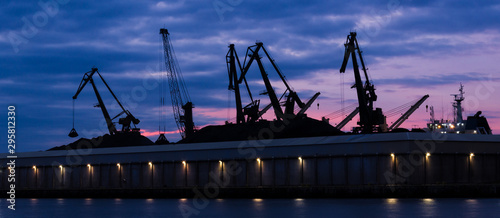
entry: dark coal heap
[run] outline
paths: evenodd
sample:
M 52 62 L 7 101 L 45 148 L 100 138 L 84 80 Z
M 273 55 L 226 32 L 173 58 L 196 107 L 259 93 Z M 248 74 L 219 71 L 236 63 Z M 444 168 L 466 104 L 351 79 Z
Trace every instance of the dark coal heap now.
M 193 136 L 188 138 L 183 139 L 177 143 L 221 142 L 222 141 L 237 141 L 263 139 L 295 138 L 304 137 L 328 136 L 337 135 L 341 135 L 345 133 L 325 122 L 305 117 L 301 119 L 296 119 L 284 122 L 285 121 L 272 121 L 262 120 L 258 122 L 239 124 L 214 125 L 205 127 L 195 132 Z
M 229 141 L 239 141 L 263 139 L 298 138 L 305 137 L 328 136 L 346 134 L 325 122 L 305 117 L 300 119 L 295 119 L 287 121 L 275 120 L 274 121 L 262 120 L 256 122 L 240 124 L 213 125 L 205 127 L 195 132 L 191 137 L 183 139 L 176 143 L 180 144 L 185 143 L 216 142 Z M 148 138 L 143 136 L 138 132 L 129 132 L 112 135 L 108 134 L 91 139 L 81 138 L 74 142 L 69 144 L 51 148 L 50 150 L 62 150 L 81 149 L 98 148 L 119 147 L 161 144 L 163 143 L 154 143 Z M 165 144 L 169 144 L 166 140 Z
M 57 146 L 48 150 L 61 150 L 82 149 L 97 148 L 118 147 L 135 146 L 148 145 L 152 145 L 154 144 L 151 140 L 144 136 L 143 136 L 138 132 L 127 132 L 125 133 L 120 133 L 113 135 L 105 134 L 107 135 L 97 137 L 91 139 L 81 138 L 74 142 L 67 145 Z

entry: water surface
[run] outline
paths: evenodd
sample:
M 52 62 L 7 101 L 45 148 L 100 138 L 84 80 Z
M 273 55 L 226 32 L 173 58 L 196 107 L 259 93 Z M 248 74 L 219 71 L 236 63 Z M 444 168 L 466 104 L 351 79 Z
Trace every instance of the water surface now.
M 16 199 L 16 211 L 7 210 L 8 202 L 4 199 L 0 199 L 0 217 L 136 217 L 264 217 L 276 218 L 283 217 L 403 217 L 407 218 L 414 217 L 500 217 L 500 199 L 398 199 L 394 198 L 384 199 L 215 199 L 207 201 L 200 199 L 89 199 Z

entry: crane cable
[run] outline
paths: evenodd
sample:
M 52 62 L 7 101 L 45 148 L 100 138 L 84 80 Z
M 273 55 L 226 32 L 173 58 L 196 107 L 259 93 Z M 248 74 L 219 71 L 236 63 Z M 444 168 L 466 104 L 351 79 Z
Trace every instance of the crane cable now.
M 354 103 L 352 104 L 347 106 L 331 113 L 324 116 L 322 116 L 326 118 L 335 119 L 341 117 L 346 117 L 345 112 L 346 111 L 352 111 L 358 107 L 358 103 Z
M 392 117 L 397 115 L 401 115 L 406 111 L 413 105 L 417 103 L 419 100 L 420 99 L 416 99 L 414 100 L 409 102 L 402 105 L 396 107 L 385 112 L 385 116 L 388 117 Z
M 159 69 L 159 88 L 158 86 L 159 94 L 159 102 L 158 119 L 159 123 L 158 124 L 158 134 L 161 134 L 161 129 L 162 119 L 161 121 L 162 113 L 162 78 L 161 73 L 162 75 L 161 68 L 160 66 Z M 161 63 L 161 59 L 160 54 L 159 52 L 158 59 L 158 63 Z M 158 45 L 161 45 L 159 42 Z M 161 37 L 158 38 L 161 39 Z
M 229 122 L 230 122 L 230 116 L 231 100 L 231 90 L 228 90 L 227 93 L 228 93 L 227 104 L 227 110 L 226 108 L 227 113 L 227 117 L 226 121 Z
M 344 86 L 345 84 L 344 75 L 345 74 L 341 73 L 340 89 L 341 93 L 341 114 L 343 118 L 345 115 L 345 92 L 344 94 L 345 90 Z
M 73 112 L 72 110 L 73 116 L 73 123 L 72 127 L 74 130 L 75 124 L 75 99 L 73 99 Z
M 72 110 L 73 114 L 73 127 L 68 135 L 68 136 L 73 138 L 78 136 L 78 134 L 75 129 L 74 126 L 75 128 L 75 105 L 74 107 L 75 103 L 75 99 L 73 99 L 73 112 Z
M 164 118 L 166 110 L 165 109 L 165 77 L 162 65 L 160 64 L 158 68 L 159 74 L 159 88 L 158 86 L 159 92 L 159 113 L 158 111 L 159 119 L 159 134 L 164 134 L 166 131 L 166 127 L 165 118 Z M 160 35 L 158 38 L 159 40 L 159 44 L 158 42 L 159 48 L 158 59 L 158 63 L 162 63 L 162 54 L 163 56 L 162 47 L 162 39 Z M 163 133 L 162 130 L 162 124 L 163 126 Z

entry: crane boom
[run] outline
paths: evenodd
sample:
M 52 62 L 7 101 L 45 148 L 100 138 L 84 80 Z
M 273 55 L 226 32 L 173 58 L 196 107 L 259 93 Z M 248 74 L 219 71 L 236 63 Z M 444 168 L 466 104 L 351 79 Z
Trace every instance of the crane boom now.
M 116 128 L 111 119 L 109 114 L 101 97 L 94 82 L 92 78 L 90 78 L 90 82 L 92 86 L 97 98 L 99 103 L 99 107 L 100 107 L 104 116 L 108 129 L 110 134 L 112 135 L 116 133 L 118 133 L 117 132 Z M 75 97 L 74 99 L 76 99 Z
M 279 100 L 278 99 L 272 86 L 267 73 L 265 70 L 263 65 L 259 57 L 258 58 L 258 53 L 255 53 L 251 56 L 257 56 L 257 58 L 253 58 L 257 61 L 259 69 L 260 69 L 261 75 L 264 81 L 265 86 L 272 105 L 277 119 L 284 117 L 284 114 L 280 106 Z
M 303 105 L 301 110 L 297 113 L 298 116 L 302 115 L 307 111 L 305 110 L 309 109 L 312 104 L 317 98 L 320 94 L 320 92 L 317 92 L 308 102 Z
M 237 113 L 237 118 L 236 122 L 239 123 L 244 123 L 245 121 L 244 117 L 244 113 L 242 105 L 241 96 L 240 92 L 238 79 L 236 61 L 238 64 L 241 73 L 241 65 L 238 57 L 236 52 L 234 48 L 234 44 L 230 44 L 229 47 L 230 49 L 226 55 L 226 61 L 228 72 L 229 79 L 229 83 L 228 90 L 234 90 L 235 94 L 236 109 Z M 248 91 L 248 86 L 247 89 Z M 251 93 L 250 96 L 251 98 Z
M 336 127 L 336 128 L 340 130 L 350 121 L 359 113 L 359 107 L 356 107 L 356 109 L 343 119 Z
M 398 128 L 401 124 L 402 126 L 403 122 L 407 120 L 411 114 L 413 114 L 425 101 L 429 96 L 430 95 L 425 95 L 418 101 L 413 105 L 397 120 L 389 127 L 389 130 L 392 130 Z
M 165 67 L 166 69 L 169 86 L 174 116 L 180 135 L 184 138 L 191 136 L 194 132 L 194 125 L 192 112 L 193 104 L 190 99 L 189 95 L 185 86 L 185 84 L 174 53 L 173 47 L 170 42 L 168 30 L 164 28 L 160 29 L 160 33 L 162 36 Z

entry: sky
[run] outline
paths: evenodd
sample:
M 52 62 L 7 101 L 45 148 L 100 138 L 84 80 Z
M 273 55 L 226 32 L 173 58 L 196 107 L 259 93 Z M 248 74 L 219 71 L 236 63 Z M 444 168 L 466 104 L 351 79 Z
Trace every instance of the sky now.
M 481 110 L 495 133 L 500 133 L 500 77 L 498 65 L 500 58 L 500 4 L 496 1 L 422 1 L 408 0 L 346 1 L 279 1 L 217 0 L 195 1 L 91 1 L 62 0 L 8 1 L 0 2 L 0 103 L 3 119 L 0 130 L 7 133 L 7 108 L 11 105 L 16 106 L 16 151 L 37 151 L 74 142 L 67 135 L 72 127 L 74 95 L 85 72 L 96 66 L 111 88 L 129 111 L 142 121 L 138 126 L 153 142 L 157 139 L 159 127 L 165 127 L 167 138 L 172 142 L 180 139 L 167 95 L 167 105 L 164 123 L 160 123 L 159 87 L 163 84 L 159 79 L 162 65 L 162 52 L 159 29 L 167 27 L 191 99 L 194 104 L 194 123 L 199 128 L 222 123 L 235 117 L 233 93 L 227 90 L 228 82 L 225 58 L 229 44 L 234 44 L 239 55 L 243 59 L 247 47 L 261 41 L 273 57 L 290 84 L 304 102 L 317 92 L 322 92 L 315 105 L 307 111 L 308 116 L 318 119 L 356 103 L 355 90 L 350 88 L 354 81 L 352 66 L 343 74 L 338 73 L 343 57 L 345 40 L 350 31 L 356 31 L 372 83 L 376 86 L 378 99 L 375 105 L 387 111 L 429 94 L 430 98 L 400 127 L 425 127 L 430 117 L 425 105 L 433 106 L 437 119 L 453 119 L 451 104 L 461 82 L 465 89 L 464 115 L 472 115 Z M 82 137 L 90 138 L 107 133 L 101 111 L 93 106 L 98 101 L 89 85 L 80 94 L 75 102 L 75 128 Z M 253 92 L 265 104 L 270 100 L 256 94 L 265 89 L 255 65 L 247 75 Z M 100 80 L 97 85 L 112 117 L 120 112 Z M 264 62 L 275 89 L 283 92 L 283 85 L 269 63 Z M 356 118 L 343 129 L 347 132 L 356 122 Z M 341 117 L 331 117 L 330 124 L 335 125 Z M 389 124 L 397 119 L 398 115 L 386 118 Z M 0 134 L 0 141 L 7 141 L 7 134 Z M 269 119 L 273 118 L 271 109 L 264 117 Z M 343 116 L 350 112 L 344 109 Z M 248 97 L 242 103 L 249 103 Z

